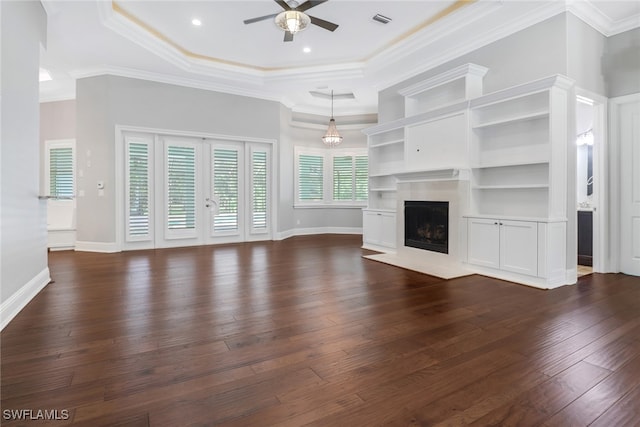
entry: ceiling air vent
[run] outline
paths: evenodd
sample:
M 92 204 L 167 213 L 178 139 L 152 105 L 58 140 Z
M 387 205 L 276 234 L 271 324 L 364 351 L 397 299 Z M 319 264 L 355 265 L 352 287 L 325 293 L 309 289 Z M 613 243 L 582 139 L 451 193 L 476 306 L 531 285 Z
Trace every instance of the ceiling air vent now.
M 380 14 L 376 14 L 372 19 L 375 21 L 385 24 L 389 23 L 391 20 L 391 18 L 384 16 Z

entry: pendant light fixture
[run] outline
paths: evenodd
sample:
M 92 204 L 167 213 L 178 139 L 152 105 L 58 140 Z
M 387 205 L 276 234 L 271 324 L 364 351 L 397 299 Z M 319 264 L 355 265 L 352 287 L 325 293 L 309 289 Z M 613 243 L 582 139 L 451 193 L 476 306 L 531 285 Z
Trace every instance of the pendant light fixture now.
M 294 10 L 288 10 L 283 12 L 282 12 L 276 16 L 275 21 L 276 25 L 283 30 L 288 32 L 294 34 L 305 29 L 312 22 L 309 16 L 302 12 Z
M 338 145 L 342 142 L 343 138 L 338 132 L 333 115 L 333 89 L 331 92 L 331 116 L 326 134 L 321 138 L 324 144 L 330 147 L 334 147 Z

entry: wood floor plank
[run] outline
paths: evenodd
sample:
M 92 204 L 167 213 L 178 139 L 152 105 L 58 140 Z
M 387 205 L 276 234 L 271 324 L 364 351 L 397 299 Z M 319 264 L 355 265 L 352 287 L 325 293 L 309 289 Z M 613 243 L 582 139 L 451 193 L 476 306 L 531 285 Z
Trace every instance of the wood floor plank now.
M 640 402 L 640 386 L 637 386 L 612 405 L 606 412 L 592 423 L 591 426 L 596 427 L 605 427 L 616 426 L 635 427 L 640 426 L 640 407 L 637 402 Z
M 594 274 L 582 277 L 576 285 L 545 291 L 477 275 L 445 280 L 361 258 L 361 236 L 325 235 L 297 237 L 280 241 L 101 254 L 69 251 L 50 253 L 49 266 L 54 282 L 44 289 L 0 332 L 1 408 L 66 409 L 72 418 L 53 425 L 101 426 L 262 425 L 292 426 L 429 425 L 588 425 L 634 425 L 640 391 L 640 278 L 618 274 Z M 24 425 L 19 421 L 3 420 L 3 425 Z
M 514 426 L 536 425 L 552 416 L 609 375 L 610 371 L 584 362 L 580 362 L 539 385 L 530 391 L 520 396 L 515 400 L 504 405 L 470 424 L 481 426 L 491 425 Z
M 625 396 L 635 388 L 640 387 L 640 379 L 637 375 L 640 370 L 640 355 L 624 365 L 565 407 L 544 424 L 549 427 L 556 426 L 578 426 L 589 425 L 611 408 L 614 412 L 608 416 L 603 418 L 602 422 L 617 412 L 614 406 L 621 396 Z M 620 426 L 625 424 L 614 424 L 610 426 Z

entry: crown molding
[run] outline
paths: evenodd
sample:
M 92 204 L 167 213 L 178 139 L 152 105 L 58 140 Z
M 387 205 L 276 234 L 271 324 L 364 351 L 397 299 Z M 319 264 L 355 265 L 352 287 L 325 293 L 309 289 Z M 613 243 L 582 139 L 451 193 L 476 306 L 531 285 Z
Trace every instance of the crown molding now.
M 559 75 L 555 75 L 495 92 L 470 100 L 470 108 L 475 108 L 495 103 L 507 99 L 519 97 L 534 92 L 547 90 L 553 87 L 557 87 L 566 90 L 572 89 L 576 82 L 567 76 Z
M 402 89 L 398 91 L 399 94 L 406 97 L 414 96 L 425 91 L 461 78 L 469 75 L 471 76 L 484 77 L 488 71 L 488 68 L 470 63 L 468 63 L 452 69 L 420 82 Z
M 76 96 L 75 91 L 72 93 L 64 91 L 59 93 L 53 94 L 44 94 L 39 97 L 39 103 L 57 102 L 64 101 L 75 100 Z
M 491 27 L 482 33 L 473 34 L 470 39 L 466 37 L 454 44 L 450 45 L 446 51 L 439 49 L 442 53 L 433 57 L 424 53 L 438 50 L 431 45 L 443 37 L 432 37 L 421 45 L 411 53 L 410 58 L 430 58 L 425 61 L 419 61 L 414 65 L 407 65 L 403 73 L 392 73 L 388 78 L 384 76 L 386 70 L 379 70 L 381 75 L 375 89 L 383 90 L 436 67 L 515 33 L 566 11 L 564 2 L 554 2 L 550 3 L 546 2 L 524 15 L 500 21 L 503 24 Z M 463 10 L 455 16 L 457 20 L 464 20 L 469 23 L 467 13 L 472 15 L 471 19 L 474 20 L 495 12 L 505 5 L 501 2 L 490 2 L 491 6 L 477 10 Z M 455 27 L 459 21 L 452 23 L 445 23 L 447 27 Z M 397 61 L 402 61 L 410 56 L 405 56 Z
M 193 88 L 226 93 L 237 95 L 263 99 L 272 101 L 281 102 L 280 98 L 270 93 L 263 90 L 253 90 L 238 86 L 209 81 L 204 81 L 200 80 L 169 75 L 120 67 L 97 67 L 72 71 L 71 75 L 74 79 L 78 79 L 103 75 L 110 75 L 144 80 Z
M 640 27 L 640 15 L 636 14 L 617 21 L 612 20 L 599 9 L 589 0 L 571 0 L 567 2 L 566 10 L 579 18 L 605 36 L 608 37 Z

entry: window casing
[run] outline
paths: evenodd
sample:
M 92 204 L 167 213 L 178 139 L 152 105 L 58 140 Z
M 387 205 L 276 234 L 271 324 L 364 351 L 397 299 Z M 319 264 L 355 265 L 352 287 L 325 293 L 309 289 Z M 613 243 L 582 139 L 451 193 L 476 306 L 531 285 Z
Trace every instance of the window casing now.
M 368 158 L 366 149 L 318 149 L 303 147 L 295 147 L 295 207 L 366 207 L 368 195 Z
M 75 195 L 75 142 L 72 140 L 56 140 L 54 141 L 46 141 L 45 168 L 45 190 L 47 195 L 54 199 L 62 200 L 73 199 Z

